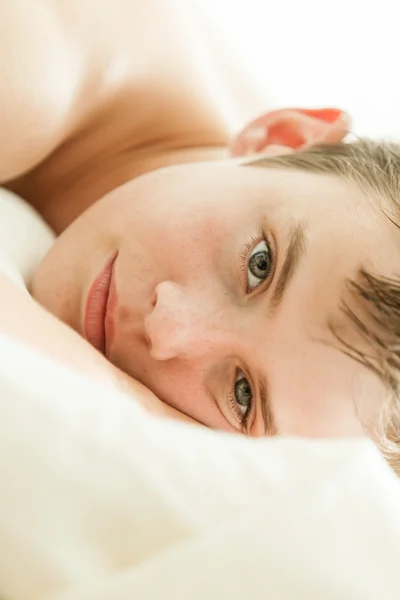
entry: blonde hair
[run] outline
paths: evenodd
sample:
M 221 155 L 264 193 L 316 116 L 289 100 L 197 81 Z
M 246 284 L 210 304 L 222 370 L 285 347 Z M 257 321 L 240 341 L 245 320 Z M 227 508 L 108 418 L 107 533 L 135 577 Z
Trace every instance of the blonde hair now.
M 341 308 L 356 326 L 358 332 L 367 343 L 371 351 L 367 353 L 349 345 L 338 333 L 332 324 L 331 328 L 344 352 L 379 375 L 388 390 L 387 398 L 382 407 L 381 416 L 376 433 L 379 448 L 397 474 L 400 475 L 400 246 L 399 249 L 399 278 L 388 278 L 362 269 L 359 274 L 359 281 L 348 280 L 348 288 L 362 306 L 363 319 L 343 300 Z M 243 166 L 271 168 L 294 169 L 323 174 L 336 175 L 357 186 L 363 193 L 367 193 L 377 204 L 384 214 L 394 226 L 400 228 L 400 144 L 361 139 L 354 142 L 315 146 L 303 151 L 289 154 L 265 156 L 246 162 Z

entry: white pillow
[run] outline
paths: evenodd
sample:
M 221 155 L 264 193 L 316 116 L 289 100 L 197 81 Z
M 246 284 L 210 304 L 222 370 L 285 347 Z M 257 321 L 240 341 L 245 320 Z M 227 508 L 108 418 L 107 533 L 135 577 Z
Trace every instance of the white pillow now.
M 0 272 L 5 274 L 18 285 L 23 288 L 28 285 L 34 271 L 54 241 L 55 235 L 39 214 L 25 201 L 15 194 L 3 188 L 0 188 Z
M 0 584 L 0 594 L 18 600 L 56 600 L 190 599 L 218 598 L 241 599 L 356 599 L 399 598 L 400 580 L 400 483 L 369 441 L 310 442 L 305 440 L 275 439 L 252 440 L 182 423 L 150 418 L 133 400 L 74 373 L 13 340 L 0 335 Z

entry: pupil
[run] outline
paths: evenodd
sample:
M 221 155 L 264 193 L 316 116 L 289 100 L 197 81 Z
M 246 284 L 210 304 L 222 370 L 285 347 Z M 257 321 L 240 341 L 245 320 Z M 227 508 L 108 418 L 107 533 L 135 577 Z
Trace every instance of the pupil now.
M 266 272 L 268 272 L 269 266 L 269 254 L 266 250 L 257 252 L 250 258 L 249 265 L 250 270 L 253 275 L 258 278 L 262 278 L 266 276 Z
M 256 258 L 255 256 L 257 266 L 261 269 L 264 270 L 267 268 L 267 261 L 265 256 L 260 254 L 261 255 L 256 255 Z
M 236 382 L 235 387 L 235 396 L 238 404 L 246 407 L 247 406 L 252 395 L 251 389 L 249 384 L 245 378 L 244 378 Z

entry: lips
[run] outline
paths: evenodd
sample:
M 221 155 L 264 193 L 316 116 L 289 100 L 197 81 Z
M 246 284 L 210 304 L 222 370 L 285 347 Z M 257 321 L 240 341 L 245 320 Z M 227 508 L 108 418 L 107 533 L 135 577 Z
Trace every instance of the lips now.
M 117 255 L 115 254 L 107 263 L 97 276 L 91 286 L 88 293 L 85 309 L 84 324 L 84 335 L 88 342 L 98 350 L 104 354 L 106 346 L 106 331 L 105 322 L 107 310 L 107 305 L 109 296 L 114 264 Z

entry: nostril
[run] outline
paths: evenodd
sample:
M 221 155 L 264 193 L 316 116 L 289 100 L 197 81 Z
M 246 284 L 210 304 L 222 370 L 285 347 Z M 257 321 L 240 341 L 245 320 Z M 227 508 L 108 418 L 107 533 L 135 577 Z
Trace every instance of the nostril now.
M 144 318 L 144 331 L 143 338 L 146 342 L 148 346 L 149 352 L 153 359 L 160 361 L 168 360 L 174 357 L 177 353 L 174 327 L 174 323 L 169 323 L 168 319 L 157 314 L 158 307 L 156 304 L 156 307 L 151 314 Z
M 151 352 L 153 345 L 151 336 L 151 332 L 149 329 L 149 327 L 150 315 L 144 318 L 144 320 L 143 337 L 150 351 Z
M 150 353 L 155 360 L 170 360 L 179 354 L 186 353 L 193 344 L 195 331 L 198 327 L 198 321 L 196 312 L 188 299 L 179 285 L 170 281 L 163 281 L 157 285 L 150 299 L 152 306 L 149 313 L 144 319 L 145 339 L 148 345 Z
M 148 334 L 146 330 L 147 329 L 144 329 L 144 333 L 143 335 L 145 342 L 146 343 L 148 347 L 150 352 L 152 351 L 152 343 L 151 339 Z
M 157 300 L 157 293 L 156 289 L 155 289 L 150 299 L 150 303 L 153 309 L 155 308 Z

